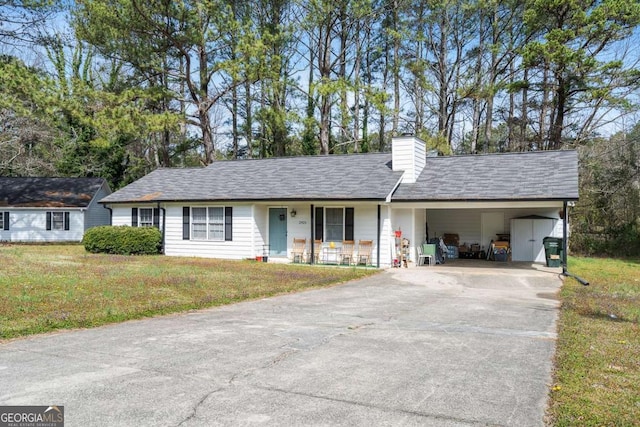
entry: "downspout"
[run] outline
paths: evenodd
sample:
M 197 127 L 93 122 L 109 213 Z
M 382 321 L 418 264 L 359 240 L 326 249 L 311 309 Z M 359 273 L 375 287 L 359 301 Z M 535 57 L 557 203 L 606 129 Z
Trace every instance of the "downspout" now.
M 588 286 L 589 282 L 579 277 L 568 272 L 567 268 L 568 236 L 568 204 L 566 200 L 563 203 L 563 211 L 564 215 L 563 222 L 563 251 L 562 262 L 563 268 L 562 275 L 566 277 L 571 277 L 575 279 L 584 286 Z
M 312 203 L 310 206 L 310 223 L 311 231 L 310 229 L 311 240 L 310 244 L 311 250 L 310 264 L 314 264 L 315 262 L 315 225 L 314 210 L 314 206 Z
M 162 220 L 161 241 L 161 253 L 165 255 L 165 240 L 166 220 L 166 208 L 162 207 L 163 208 L 160 208 L 160 204 L 158 201 L 158 209 L 161 210 L 162 216 Z
M 376 267 L 380 269 L 381 242 L 381 206 L 379 203 L 377 206 L 377 258 Z
M 103 208 L 110 210 L 109 211 L 110 216 L 109 219 L 109 225 L 112 226 L 112 218 L 113 212 L 112 208 L 111 208 L 105 204 L 104 203 Z

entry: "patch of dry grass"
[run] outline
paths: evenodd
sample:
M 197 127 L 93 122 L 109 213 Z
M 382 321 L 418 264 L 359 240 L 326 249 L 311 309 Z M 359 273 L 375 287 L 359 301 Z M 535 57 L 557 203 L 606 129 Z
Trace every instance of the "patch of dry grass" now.
M 221 305 L 335 284 L 372 274 L 377 270 L 357 268 L 325 268 L 300 265 L 283 265 L 250 261 L 235 261 L 157 256 L 122 256 L 87 254 L 80 245 L 0 245 L 0 339 L 45 332 L 57 329 L 89 327 L 160 314 Z
M 640 425 L 640 265 L 639 261 L 586 258 L 570 258 L 569 271 L 588 280 L 591 284 L 586 287 L 571 279 L 567 279 L 561 292 L 562 308 L 560 317 L 555 379 L 552 389 L 550 412 L 552 424 L 560 426 L 625 426 Z

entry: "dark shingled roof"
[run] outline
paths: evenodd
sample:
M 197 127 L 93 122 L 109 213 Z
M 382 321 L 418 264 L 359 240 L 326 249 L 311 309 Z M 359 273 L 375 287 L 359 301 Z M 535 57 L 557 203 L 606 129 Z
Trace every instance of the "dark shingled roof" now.
M 396 186 L 403 172 L 391 171 L 391 153 L 370 153 L 366 154 L 274 158 L 254 160 L 217 161 L 205 168 L 175 169 L 159 169 L 101 200 L 102 203 L 117 203 L 147 201 L 200 201 L 215 200 L 222 201 L 287 200 L 384 200 Z
M 106 182 L 101 178 L 56 178 L 34 177 L 0 177 L 0 206 L 13 207 L 87 207 L 100 188 Z
M 428 157 L 423 171 L 415 184 L 401 184 L 392 197 L 392 201 L 425 201 L 542 200 L 578 200 L 578 158 L 577 151 L 566 151 L 549 151 L 439 157 Z

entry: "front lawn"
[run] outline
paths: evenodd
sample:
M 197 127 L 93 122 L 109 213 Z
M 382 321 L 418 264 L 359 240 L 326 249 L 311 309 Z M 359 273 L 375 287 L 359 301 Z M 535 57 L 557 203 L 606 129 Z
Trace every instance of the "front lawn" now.
M 640 425 L 640 261 L 587 258 L 569 258 L 569 271 L 589 281 L 591 285 L 584 287 L 573 279 L 566 279 L 561 292 L 562 308 L 560 316 L 555 378 L 551 393 L 550 423 L 559 426 L 625 426 Z
M 326 268 L 301 265 L 286 265 L 245 261 L 234 261 L 156 256 L 124 256 L 87 254 L 81 245 L 0 245 L 0 339 L 45 332 L 57 329 L 90 327 L 115 322 L 161 314 L 221 305 L 330 285 L 374 274 L 376 270 L 357 268 Z

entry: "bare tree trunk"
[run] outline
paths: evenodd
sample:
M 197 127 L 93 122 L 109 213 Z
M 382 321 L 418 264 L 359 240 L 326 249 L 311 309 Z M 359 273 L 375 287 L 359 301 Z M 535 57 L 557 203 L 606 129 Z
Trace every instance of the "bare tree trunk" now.
M 360 22 L 358 22 L 355 32 L 355 37 L 354 41 L 355 43 L 354 76 L 354 96 L 353 119 L 353 127 L 352 138 L 354 142 L 354 152 L 359 153 L 360 127 L 360 89 L 361 83 L 360 72 L 362 57 L 361 58 L 362 51 L 360 34 L 361 28 Z
M 553 150 L 560 148 L 562 141 L 562 135 L 564 123 L 564 118 L 567 95 L 567 88 L 568 82 L 561 76 L 557 78 L 557 87 L 554 96 L 554 103 L 555 117 L 552 122 L 549 134 L 550 135 L 548 149 Z
M 238 154 L 238 90 L 235 83 L 231 93 L 232 101 L 231 111 L 232 125 L 232 158 L 237 160 Z
M 245 128 L 244 134 L 246 142 L 247 148 L 247 155 L 252 158 L 253 134 L 253 122 L 252 107 L 251 86 L 251 82 L 247 80 L 244 85 L 245 91 L 245 102 L 246 116 L 244 128 Z
M 398 135 L 400 107 L 400 70 L 401 66 L 400 61 L 400 47 L 399 24 L 399 15 L 398 17 L 399 4 L 398 0 L 394 0 L 393 5 L 393 27 L 394 31 L 393 38 L 393 68 L 394 90 L 394 107 L 393 116 L 392 135 Z
M 326 83 L 330 80 L 331 66 L 331 38 L 332 20 L 328 17 L 324 24 L 319 31 L 318 58 L 318 69 L 320 73 L 321 83 Z M 330 150 L 330 131 L 331 121 L 330 117 L 331 111 L 331 96 L 326 89 L 321 94 L 320 99 L 320 154 L 327 155 Z
M 538 149 L 541 150 L 546 149 L 546 142 L 547 138 L 545 137 L 546 131 L 546 120 L 549 113 L 549 88 L 548 84 L 549 80 L 549 71 L 548 64 L 545 64 L 543 75 L 543 80 L 542 84 L 543 92 L 542 102 L 540 112 L 539 128 L 538 143 Z

